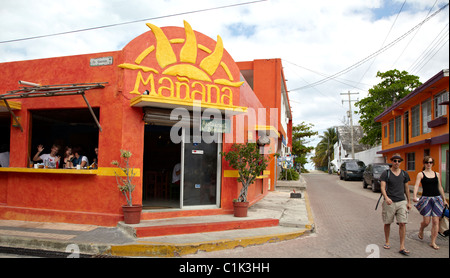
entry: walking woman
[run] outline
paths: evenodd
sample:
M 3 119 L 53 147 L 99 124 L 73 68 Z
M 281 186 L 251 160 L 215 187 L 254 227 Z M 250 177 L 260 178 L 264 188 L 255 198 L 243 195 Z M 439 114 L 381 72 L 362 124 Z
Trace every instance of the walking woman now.
M 436 240 L 439 228 L 439 220 L 442 214 L 444 208 L 444 204 L 447 204 L 441 182 L 440 174 L 432 170 L 432 166 L 434 165 L 434 160 L 431 156 L 426 156 L 423 161 L 424 165 L 423 171 L 417 174 L 417 176 L 414 188 L 413 199 L 414 202 L 418 202 L 415 206 L 423 217 L 423 221 L 421 222 L 418 237 L 422 240 L 424 236 L 424 229 L 429 225 L 431 220 L 432 225 L 431 232 L 431 241 L 430 246 L 437 251 L 440 247 L 436 245 Z M 418 201 L 417 196 L 419 183 L 422 183 L 422 197 Z

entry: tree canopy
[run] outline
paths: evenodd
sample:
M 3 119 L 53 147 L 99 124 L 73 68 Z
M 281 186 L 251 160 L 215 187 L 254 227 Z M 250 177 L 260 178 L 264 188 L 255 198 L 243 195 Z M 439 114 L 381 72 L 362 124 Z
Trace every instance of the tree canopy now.
M 323 135 L 320 135 L 321 141 L 317 145 L 315 149 L 315 156 L 311 159 L 314 163 L 316 168 L 328 168 L 328 158 L 330 161 L 334 159 L 334 144 L 338 141 L 336 129 L 332 127 L 324 131 Z
M 381 123 L 373 121 L 376 117 L 393 104 L 407 95 L 422 84 L 419 80 L 418 76 L 411 75 L 404 71 L 394 69 L 383 73 L 383 72 L 378 71 L 376 76 L 381 78 L 381 82 L 371 88 L 367 97 L 355 103 L 355 106 L 359 108 L 359 112 L 354 112 L 360 114 L 360 118 L 359 123 L 363 129 L 365 134 L 361 140 L 360 143 L 372 146 L 377 145 L 381 143 Z
M 292 149 L 291 153 L 297 156 L 295 162 L 300 164 L 302 169 L 304 169 L 304 165 L 308 163 L 306 158 L 307 154 L 311 152 L 315 148 L 311 146 L 305 146 L 308 142 L 307 139 L 318 134 L 318 132 L 312 130 L 314 124 L 302 122 L 292 128 Z

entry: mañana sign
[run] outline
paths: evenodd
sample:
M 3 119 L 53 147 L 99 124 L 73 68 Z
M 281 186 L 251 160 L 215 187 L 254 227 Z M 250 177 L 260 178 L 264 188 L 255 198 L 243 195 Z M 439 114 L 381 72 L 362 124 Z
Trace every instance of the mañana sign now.
M 146 48 L 142 52 L 142 45 L 143 41 L 139 41 L 139 45 L 132 45 L 136 50 L 134 63 L 123 63 L 118 66 L 124 69 L 136 71 L 134 87 L 129 93 L 145 96 L 145 101 L 159 103 L 168 103 L 189 106 L 196 101 L 201 101 L 203 107 L 211 107 L 221 109 L 237 108 L 233 103 L 233 94 L 239 92 L 239 87 L 244 83 L 233 67 L 234 71 L 230 70 L 230 66 L 237 67 L 227 53 L 226 58 L 222 40 L 219 35 L 213 49 L 208 48 L 215 42 L 204 35 L 196 34 L 188 23 L 184 21 L 184 36 L 179 37 L 181 28 L 175 27 L 168 27 L 163 30 L 154 25 L 147 23 L 154 36 L 145 34 Z

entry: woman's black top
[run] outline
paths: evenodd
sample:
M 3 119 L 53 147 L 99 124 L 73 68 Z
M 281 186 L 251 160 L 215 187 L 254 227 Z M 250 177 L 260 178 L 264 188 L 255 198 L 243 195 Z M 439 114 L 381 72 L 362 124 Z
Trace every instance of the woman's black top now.
M 437 176 L 435 171 L 435 175 L 434 178 L 430 178 L 426 177 L 425 173 L 423 172 L 422 171 L 423 177 L 421 181 L 422 185 L 423 192 L 422 190 L 422 196 L 439 196 L 441 195 L 438 188 L 439 185 Z

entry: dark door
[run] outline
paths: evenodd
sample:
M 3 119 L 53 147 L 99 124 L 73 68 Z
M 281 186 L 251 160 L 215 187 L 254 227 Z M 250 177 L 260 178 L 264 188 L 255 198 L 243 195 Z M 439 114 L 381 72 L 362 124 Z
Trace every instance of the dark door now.
M 184 151 L 183 187 L 183 199 L 182 197 L 183 206 L 219 206 L 218 189 L 218 173 L 219 169 L 218 164 L 218 152 L 219 144 L 215 142 L 209 143 L 204 142 L 204 140 L 199 138 L 195 143 L 192 134 L 185 136 Z

